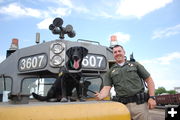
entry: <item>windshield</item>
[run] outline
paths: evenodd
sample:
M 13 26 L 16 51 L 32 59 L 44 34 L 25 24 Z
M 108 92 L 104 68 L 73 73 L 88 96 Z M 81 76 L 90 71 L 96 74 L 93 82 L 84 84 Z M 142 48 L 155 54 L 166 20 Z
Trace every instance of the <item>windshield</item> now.
M 23 80 L 22 87 L 22 91 L 21 89 L 22 94 L 32 94 L 30 93 L 34 92 L 38 94 L 43 95 L 43 96 L 47 94 L 48 91 L 56 79 L 54 78 L 27 78 Z
M 47 93 L 53 84 L 55 82 L 56 78 L 25 78 L 23 81 L 21 89 L 22 94 L 26 94 L 29 95 L 33 92 L 46 97 Z M 85 97 L 94 97 L 94 93 L 90 92 L 93 91 L 99 91 L 101 88 L 102 82 L 102 78 L 98 76 L 96 77 L 82 77 L 80 81 L 80 84 L 84 84 L 82 85 L 86 88 L 81 88 L 82 95 Z M 76 97 L 76 91 L 75 87 L 72 91 L 74 97 L 75 95 Z M 30 98 L 33 98 L 31 95 Z
M 91 92 L 91 91 L 96 92 L 96 91 L 100 91 L 100 90 L 102 86 L 102 78 L 100 77 L 87 77 L 83 78 L 84 84 L 86 84 L 86 83 L 90 85 L 87 86 L 88 90 L 83 90 L 85 91 L 84 94 L 86 97 L 93 97 L 94 95 L 95 94 Z M 90 91 L 88 91 L 89 89 Z
M 9 77 L 2 76 L 1 78 L 0 76 L 0 92 L 7 91 L 11 91 L 12 81 L 13 80 Z
M 11 90 L 12 84 L 12 79 L 9 77 L 3 76 L 3 74 L 0 78 L 0 102 L 7 102 L 8 100 L 8 94 Z

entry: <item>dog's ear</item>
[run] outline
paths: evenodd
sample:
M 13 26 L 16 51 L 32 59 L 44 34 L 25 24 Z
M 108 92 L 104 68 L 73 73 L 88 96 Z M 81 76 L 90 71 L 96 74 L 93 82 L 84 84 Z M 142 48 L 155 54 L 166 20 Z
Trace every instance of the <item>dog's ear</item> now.
M 66 52 L 66 55 L 70 58 L 72 55 L 73 47 L 69 48 Z
M 87 49 L 83 47 L 81 47 L 82 55 L 84 58 L 88 53 L 88 49 Z

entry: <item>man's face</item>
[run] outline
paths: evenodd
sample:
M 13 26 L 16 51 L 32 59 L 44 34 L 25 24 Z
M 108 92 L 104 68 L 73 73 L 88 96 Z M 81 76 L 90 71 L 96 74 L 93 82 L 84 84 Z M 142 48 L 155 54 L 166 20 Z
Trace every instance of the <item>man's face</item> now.
M 123 48 L 119 47 L 115 47 L 114 49 L 113 47 L 113 54 L 115 59 L 117 63 L 121 63 L 125 61 L 125 52 Z

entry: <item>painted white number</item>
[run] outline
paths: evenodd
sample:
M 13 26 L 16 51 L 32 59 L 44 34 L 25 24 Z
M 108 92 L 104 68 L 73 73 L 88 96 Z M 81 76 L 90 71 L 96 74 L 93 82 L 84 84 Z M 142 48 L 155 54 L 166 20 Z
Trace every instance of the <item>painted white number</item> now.
M 88 66 L 89 62 L 88 60 L 88 56 L 87 56 L 83 59 L 82 64 L 84 66 Z
M 44 57 L 44 55 L 40 55 L 42 56 L 38 56 L 39 60 L 39 66 L 38 64 L 39 68 L 42 64 L 42 61 Z
M 102 56 L 96 56 L 90 55 L 92 56 L 87 56 L 83 59 L 82 64 L 84 67 L 88 67 L 86 66 L 93 67 L 101 67 L 101 65 L 103 58 Z
M 44 55 L 40 55 L 38 56 L 31 57 L 25 58 L 23 58 L 20 62 L 20 69 L 22 70 L 26 69 L 37 68 L 42 66 L 42 62 L 44 57 Z
M 90 56 L 89 60 L 90 66 L 95 67 L 96 65 L 96 60 L 95 56 Z
M 23 69 L 21 70 L 25 69 L 25 59 L 23 59 L 22 58 L 21 63 L 20 69 Z
M 98 67 L 100 67 L 103 59 L 103 57 L 97 56 L 97 60 L 99 60 Z
M 32 68 L 36 68 L 38 61 L 37 57 L 33 57 L 32 62 Z
M 26 68 L 29 69 L 31 68 L 31 58 L 28 58 L 26 61 Z

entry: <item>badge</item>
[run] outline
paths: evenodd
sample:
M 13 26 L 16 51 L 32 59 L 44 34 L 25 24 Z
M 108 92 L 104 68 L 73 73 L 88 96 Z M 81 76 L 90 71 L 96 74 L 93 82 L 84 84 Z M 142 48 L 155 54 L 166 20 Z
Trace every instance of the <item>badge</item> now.
M 115 68 L 112 72 L 112 73 L 115 72 Z

